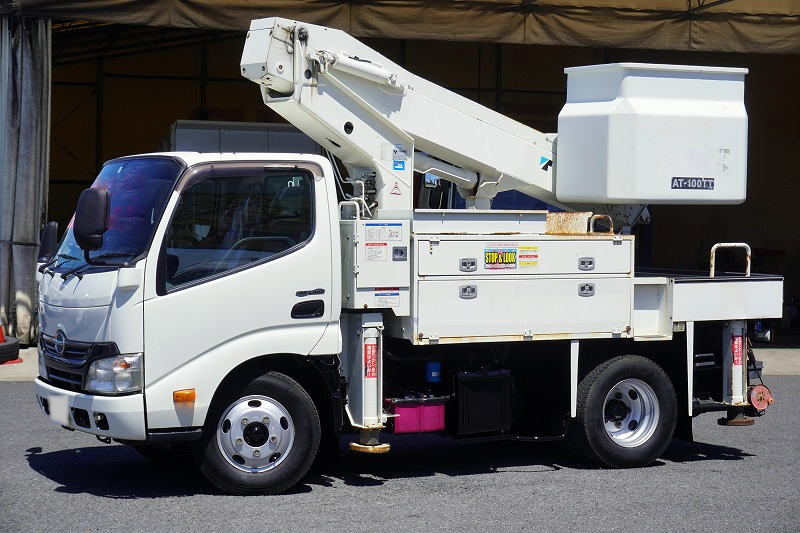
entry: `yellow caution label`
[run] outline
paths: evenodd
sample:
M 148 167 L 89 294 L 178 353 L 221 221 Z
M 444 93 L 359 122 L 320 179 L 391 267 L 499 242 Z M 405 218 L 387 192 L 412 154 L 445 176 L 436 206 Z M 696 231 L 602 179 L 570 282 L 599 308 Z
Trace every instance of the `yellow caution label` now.
M 517 269 L 517 262 L 518 250 L 515 248 L 487 248 L 484 252 L 484 265 L 486 269 L 494 270 L 497 269 Z

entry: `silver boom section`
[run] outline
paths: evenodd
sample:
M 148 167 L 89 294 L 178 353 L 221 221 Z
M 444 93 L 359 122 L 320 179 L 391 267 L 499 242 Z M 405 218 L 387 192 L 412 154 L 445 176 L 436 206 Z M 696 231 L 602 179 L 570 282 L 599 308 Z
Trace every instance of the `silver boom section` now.
M 430 173 L 455 183 L 469 205 L 487 209 L 491 198 L 501 191 L 517 190 L 554 205 L 562 206 L 555 197 L 553 171 L 553 135 L 546 135 L 411 73 L 343 31 L 280 18 L 269 18 L 252 21 L 241 61 L 241 74 L 260 85 L 265 104 L 345 162 L 351 181 L 364 181 L 366 190 L 375 189 L 371 200 L 377 204 L 372 214 L 378 218 L 411 218 L 413 170 Z

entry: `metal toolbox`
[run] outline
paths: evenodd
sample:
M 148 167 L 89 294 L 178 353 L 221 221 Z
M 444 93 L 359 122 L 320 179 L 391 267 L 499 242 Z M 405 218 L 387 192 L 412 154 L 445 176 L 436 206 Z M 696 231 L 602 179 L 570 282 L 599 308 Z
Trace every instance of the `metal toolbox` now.
M 633 299 L 633 237 L 604 234 L 588 234 L 576 236 L 521 234 L 513 235 L 414 235 L 416 276 L 413 299 L 413 341 L 419 344 L 465 342 L 472 340 L 526 340 L 556 338 L 568 335 L 578 338 L 626 337 L 631 335 Z
M 561 275 L 580 274 L 629 274 L 633 268 L 632 243 L 630 239 L 614 239 L 607 235 L 595 237 L 586 236 L 579 239 L 560 236 L 523 237 L 519 236 L 421 236 L 417 237 L 418 271 L 419 276 L 465 276 L 493 275 L 497 276 L 547 274 Z
M 630 331 L 631 317 L 632 279 L 628 277 L 599 277 L 572 279 L 556 278 L 515 278 L 502 279 L 436 280 L 420 280 L 417 286 L 417 338 L 424 342 L 459 342 L 466 337 L 516 337 L 520 340 L 571 334 L 593 337 L 627 336 Z

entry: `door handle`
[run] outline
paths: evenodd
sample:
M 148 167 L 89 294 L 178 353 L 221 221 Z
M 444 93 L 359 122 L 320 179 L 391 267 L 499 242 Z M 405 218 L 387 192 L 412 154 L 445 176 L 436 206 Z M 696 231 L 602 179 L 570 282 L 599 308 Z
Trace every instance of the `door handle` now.
M 292 307 L 291 314 L 291 318 L 296 319 L 306 319 L 323 317 L 324 312 L 324 300 L 310 300 L 297 303 Z

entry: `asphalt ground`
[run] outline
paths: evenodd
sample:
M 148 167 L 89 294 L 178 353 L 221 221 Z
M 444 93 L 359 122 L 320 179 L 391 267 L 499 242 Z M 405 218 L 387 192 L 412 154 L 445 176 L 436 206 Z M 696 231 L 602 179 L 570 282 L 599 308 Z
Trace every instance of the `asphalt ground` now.
M 341 460 L 333 465 L 318 467 L 290 494 L 267 497 L 235 497 L 221 494 L 189 466 L 180 463 L 164 466 L 148 462 L 127 446 L 101 444 L 94 437 L 55 426 L 36 408 L 30 382 L 0 382 L 0 531 L 227 531 L 236 532 L 300 530 L 347 531 L 489 530 L 650 531 L 797 531 L 800 527 L 800 376 L 771 376 L 767 381 L 778 400 L 753 427 L 735 428 L 717 426 L 715 413 L 695 418 L 695 444 L 675 440 L 660 461 L 646 469 L 604 470 L 586 464 L 557 443 L 465 443 L 432 436 L 421 438 L 393 438 L 391 452 L 383 456 L 360 455 L 346 450 L 343 439 Z

